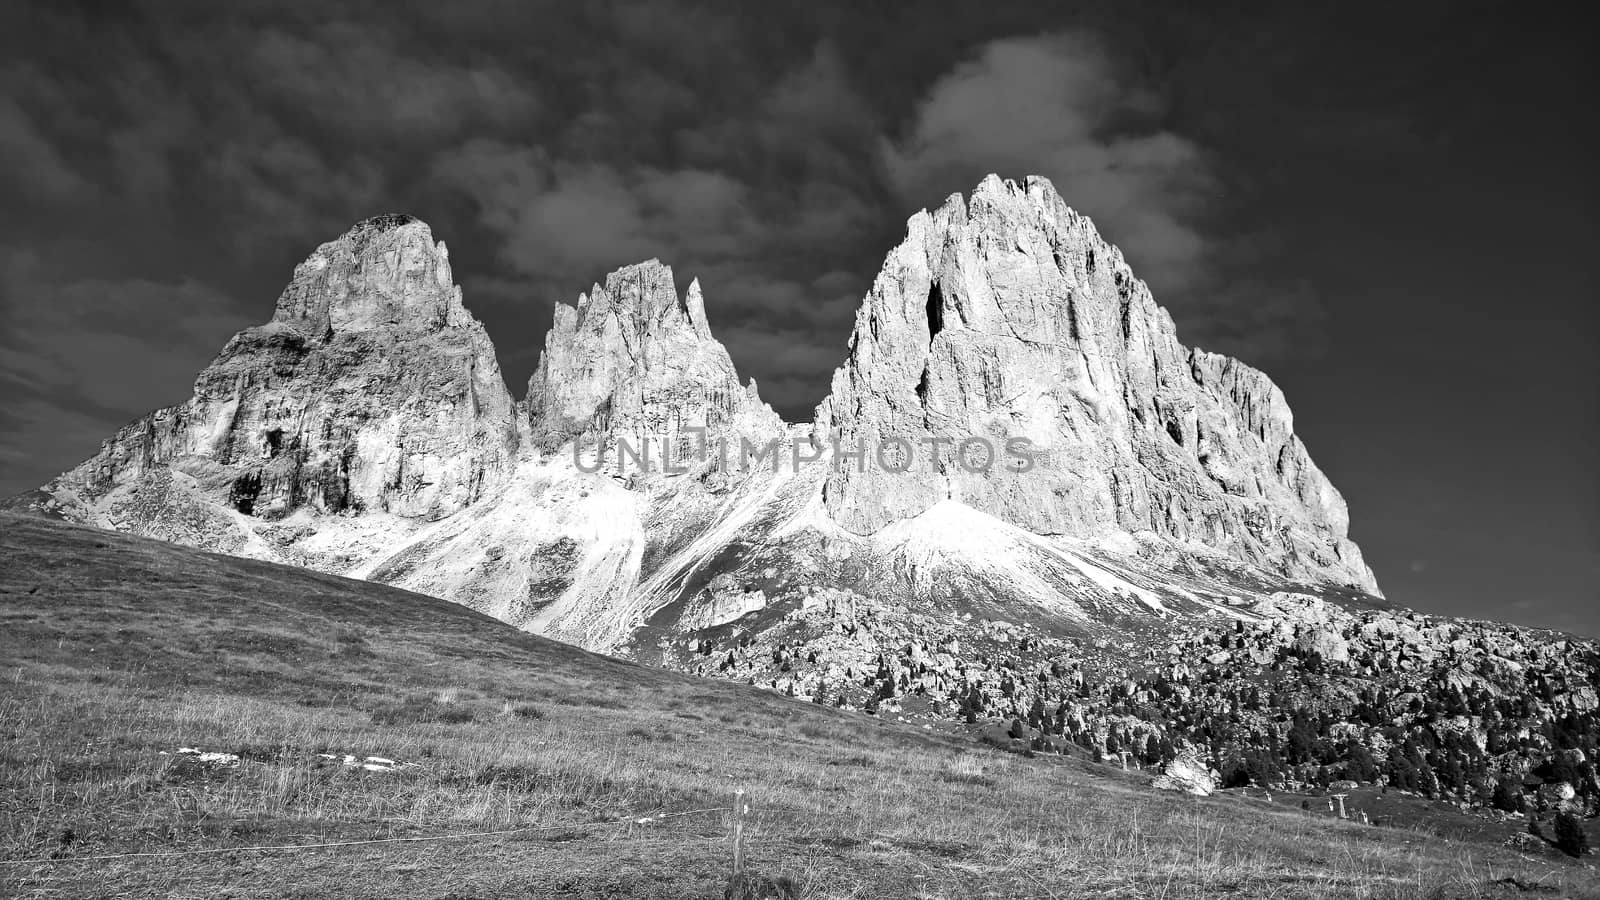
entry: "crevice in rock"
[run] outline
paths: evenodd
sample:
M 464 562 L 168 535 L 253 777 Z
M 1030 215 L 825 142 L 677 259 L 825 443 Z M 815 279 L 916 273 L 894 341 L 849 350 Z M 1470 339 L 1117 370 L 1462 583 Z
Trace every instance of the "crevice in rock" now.
M 926 312 L 929 329 L 930 343 L 943 329 L 944 325 L 942 292 L 937 282 L 933 282 L 930 286 L 926 304 Z
M 230 490 L 229 503 L 238 511 L 246 515 L 253 515 L 255 503 L 261 491 L 262 484 L 259 472 L 253 471 L 241 476 L 233 482 Z

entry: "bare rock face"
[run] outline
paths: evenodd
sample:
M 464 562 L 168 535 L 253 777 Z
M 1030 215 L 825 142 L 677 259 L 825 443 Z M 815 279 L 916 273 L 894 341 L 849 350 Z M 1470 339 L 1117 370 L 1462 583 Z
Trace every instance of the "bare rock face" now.
M 857 318 L 849 355 L 817 413 L 818 433 L 833 435 L 841 449 L 868 451 L 866 465 L 848 462 L 831 473 L 825 487 L 826 510 L 841 526 L 862 535 L 920 514 L 944 499 L 958 501 L 1035 533 L 1206 549 L 1290 578 L 1353 585 L 1376 594 L 1376 581 L 1349 539 L 1346 505 L 1298 441 L 1284 396 L 1265 375 L 1237 361 L 1180 345 L 1171 319 L 1089 220 L 1068 208 L 1047 180 L 1033 177 L 1020 184 L 989 176 L 966 201 L 956 194 L 937 210 L 912 217 L 905 241 L 890 253 Z M 893 472 L 869 457 L 884 444 L 913 450 L 906 472 Z M 982 445 L 932 444 L 936 438 L 985 438 L 995 453 L 990 467 Z M 1006 444 L 1039 452 L 1029 467 Z M 891 468 L 905 461 L 890 449 Z
M 1152 786 L 1159 789 L 1177 791 L 1198 796 L 1208 796 L 1216 791 L 1217 779 L 1204 763 L 1192 756 L 1186 755 L 1172 760 L 1164 765 L 1161 772 L 1152 780 Z
M 281 518 L 296 510 L 327 514 L 366 511 L 424 520 L 445 517 L 473 503 L 505 475 L 519 443 L 514 410 L 488 336 L 462 305 L 443 243 L 435 243 L 427 224 L 405 216 L 384 216 L 360 223 L 299 265 L 269 324 L 239 332 L 196 381 L 193 399 L 132 422 L 104 445 L 98 454 L 44 488 L 68 517 L 224 549 L 274 555 L 244 528 L 230 541 L 228 517 Z M 198 516 L 210 524 L 189 530 L 181 520 Z
M 577 306 L 557 305 L 553 329 L 547 333 L 540 363 L 528 386 L 527 403 L 530 428 L 541 447 L 555 447 L 580 437 L 596 440 L 614 435 L 640 440 L 652 435 L 677 446 L 686 435 L 684 428 L 720 429 L 753 415 L 774 429 L 782 427 L 776 415 L 760 401 L 754 382 L 742 389 L 732 362 L 723 345 L 712 337 L 698 280 L 692 282 L 681 299 L 675 287 L 672 270 L 655 259 L 619 269 L 578 299 Z
M 736 534 L 739 523 L 727 514 L 737 497 L 759 488 L 759 480 L 730 470 L 708 446 L 714 439 L 763 441 L 781 434 L 785 425 L 758 396 L 753 383 L 742 389 L 728 353 L 711 335 L 698 282 L 679 296 L 671 269 L 653 260 L 615 270 L 573 306 L 558 305 L 538 368 L 528 384 L 526 427 L 533 438 L 509 481 L 493 496 L 395 547 L 356 574 L 464 603 L 527 629 L 596 649 L 612 649 L 628 637 L 650 610 L 641 583 L 673 565 L 673 560 L 714 529 Z M 616 446 L 623 440 L 643 457 L 624 458 Z M 603 442 L 612 449 L 602 461 L 598 448 Z
M 771 628 L 823 592 L 867 598 L 887 610 L 917 607 L 1088 637 L 1112 636 L 1121 623 L 1224 614 L 1290 579 L 1377 590 L 1346 530 L 1345 506 L 1295 437 L 1285 399 L 1264 375 L 1235 361 L 1178 345 L 1171 322 L 1113 249 L 1040 178 L 1019 185 L 990 178 L 972 196 L 914 216 L 860 311 L 849 355 L 812 425 L 785 426 L 712 335 L 698 282 L 679 295 L 670 268 L 654 260 L 620 268 L 556 315 L 522 404 L 507 392 L 488 336 L 462 305 L 445 250 L 424 223 L 401 215 L 370 219 L 316 250 L 295 272 L 269 323 L 238 333 L 197 380 L 193 398 L 127 425 L 95 456 L 19 502 L 91 524 L 388 583 L 453 600 L 537 633 L 649 661 L 731 628 Z M 982 466 L 947 440 L 982 437 L 998 458 Z M 904 472 L 890 471 L 876 449 L 895 439 L 911 457 Z M 1036 455 L 1022 472 L 1008 442 L 1024 439 Z M 770 453 L 770 465 L 745 456 L 746 446 Z M 646 458 L 622 459 L 622 439 Z

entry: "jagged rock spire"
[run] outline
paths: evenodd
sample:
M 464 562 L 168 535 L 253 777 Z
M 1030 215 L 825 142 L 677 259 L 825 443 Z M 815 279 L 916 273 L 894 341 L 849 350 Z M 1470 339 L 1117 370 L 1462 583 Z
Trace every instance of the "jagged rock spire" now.
M 742 388 L 727 349 L 711 335 L 699 282 L 694 280 L 681 298 L 677 292 L 671 268 L 653 259 L 614 271 L 571 306 L 558 304 L 538 368 L 529 382 L 527 400 L 530 425 L 538 443 L 549 448 L 584 433 L 674 437 L 682 426 L 713 427 L 729 424 L 750 413 L 763 413 L 775 428 L 779 421 L 751 389 Z

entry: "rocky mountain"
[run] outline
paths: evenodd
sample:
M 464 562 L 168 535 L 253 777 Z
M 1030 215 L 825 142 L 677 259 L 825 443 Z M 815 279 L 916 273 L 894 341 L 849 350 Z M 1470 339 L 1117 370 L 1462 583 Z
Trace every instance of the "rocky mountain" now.
M 197 379 L 191 400 L 144 416 L 105 442 L 98 454 L 62 475 L 22 502 L 77 521 L 241 555 L 289 561 L 338 573 L 388 546 L 398 533 L 459 513 L 495 492 L 512 470 L 522 440 L 514 407 L 487 334 L 463 307 L 443 242 L 435 243 L 428 225 L 405 215 L 370 218 L 318 249 L 297 268 L 269 323 L 238 333 Z M 294 512 L 318 520 L 364 523 L 334 542 L 281 523 Z
M 1513 814 L 1600 809 L 1592 760 L 1600 740 L 1600 650 L 1591 642 L 1499 625 L 1423 618 L 1385 603 L 1348 530 L 1346 505 L 1296 436 L 1286 399 L 1265 375 L 1235 360 L 1182 346 L 1168 317 L 1117 251 L 1039 177 L 1017 183 L 990 176 L 974 192 L 913 216 L 861 306 L 844 360 L 812 423 L 783 423 L 714 337 L 698 281 L 679 293 L 672 270 L 655 259 L 617 270 L 557 314 L 523 402 L 512 400 L 486 332 L 464 307 L 444 248 L 420 220 L 390 215 L 362 222 L 300 264 L 268 324 L 238 333 L 196 381 L 193 398 L 127 425 L 88 460 L 9 506 L 210 549 L 359 577 L 449 599 L 542 634 L 636 660 L 909 720 L 992 722 L 985 739 L 1021 751 L 1079 752 L 1162 769 L 1161 785 L 1202 792 L 1223 783 L 1305 787 L 1334 779 L 1373 782 Z
M 1286 400 L 1266 376 L 1236 361 L 1179 345 L 1171 320 L 1112 247 L 1041 178 L 1018 183 L 989 177 L 971 195 L 914 216 L 862 305 L 846 356 L 813 423 L 787 425 L 738 377 L 727 351 L 713 336 L 699 282 L 679 293 L 671 269 L 654 260 L 616 270 L 570 306 L 561 305 L 521 404 L 505 389 L 488 336 L 462 305 L 444 246 L 410 216 L 379 216 L 316 250 L 297 270 L 268 324 L 239 333 L 197 380 L 193 399 L 130 424 L 91 459 L 13 505 L 197 546 L 382 581 L 461 602 L 527 628 L 599 649 L 665 661 L 706 632 L 736 621 L 749 628 L 815 601 L 820 592 L 927 605 L 931 611 L 1016 619 L 1075 635 L 1153 627 L 1178 617 L 1234 615 L 1255 599 L 1287 587 L 1376 599 L 1377 585 L 1348 536 L 1345 504 L 1295 436 Z
M 674 546 L 715 527 L 729 528 L 729 500 L 762 491 L 761 478 L 743 478 L 698 449 L 711 441 L 772 440 L 787 427 L 759 397 L 754 381 L 741 388 L 726 349 L 711 336 L 697 281 L 680 298 L 670 269 L 654 260 L 615 271 L 572 306 L 559 305 L 538 369 L 529 382 L 523 427 L 530 437 L 513 476 L 478 506 L 399 542 L 355 572 L 361 576 L 462 602 L 534 631 L 591 647 L 613 650 L 626 640 L 646 611 L 640 587 L 660 568 Z M 639 457 L 624 455 L 624 441 Z
M 903 474 L 884 466 L 839 466 L 829 475 L 825 497 L 829 516 L 850 530 L 867 535 L 951 499 L 1034 533 L 1174 545 L 1197 544 L 1290 578 L 1341 582 L 1376 595 L 1377 584 L 1347 532 L 1348 514 L 1342 497 L 1306 454 L 1282 394 L 1265 375 L 1235 360 L 1180 345 L 1171 319 L 1089 220 L 1069 209 L 1046 179 L 1030 178 L 1020 185 L 991 175 L 965 200 L 959 195 L 910 219 L 907 238 L 890 255 L 858 314 L 849 354 L 818 414 L 818 425 L 846 447 L 897 441 L 924 454 Z M 1019 437 L 1041 453 L 1027 471 L 975 465 Z M 973 443 L 964 459 L 962 441 L 982 438 L 991 444 Z

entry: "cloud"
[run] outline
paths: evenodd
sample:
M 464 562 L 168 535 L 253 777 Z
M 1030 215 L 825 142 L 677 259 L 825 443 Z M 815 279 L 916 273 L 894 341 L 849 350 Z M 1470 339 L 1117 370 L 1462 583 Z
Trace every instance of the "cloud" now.
M 1164 109 L 1160 99 L 1120 64 L 1102 40 L 1082 32 L 992 41 L 935 81 L 923 96 L 902 135 L 882 143 L 883 163 L 895 188 L 908 203 L 932 207 L 952 192 L 967 190 L 990 171 L 1012 178 L 1034 173 L 1051 179 L 1068 204 L 1093 218 L 1103 236 L 1123 249 L 1135 273 L 1149 284 L 1156 299 L 1170 309 L 1184 342 L 1258 361 L 1302 354 L 1315 345 L 1324 315 L 1316 291 L 1306 284 L 1276 285 L 1250 273 L 1250 264 L 1261 261 L 1250 240 L 1231 234 L 1220 224 L 1221 178 L 1202 146 L 1162 124 Z
M 747 377 L 754 370 L 762 376 L 766 399 L 797 415 L 816 403 L 831 372 L 843 357 L 845 332 L 866 286 L 864 276 L 837 270 L 814 273 L 815 257 L 804 260 L 791 275 L 774 270 L 775 245 L 813 251 L 820 240 L 836 240 L 851 203 L 828 203 L 824 192 L 816 205 L 762 213 L 749 185 L 723 173 L 699 169 L 622 168 L 551 160 L 542 149 L 478 140 L 438 159 L 434 175 L 473 198 L 482 224 L 500 238 L 498 253 L 503 262 L 528 277 L 531 287 L 557 291 L 557 298 L 570 302 L 580 288 L 621 266 L 654 256 L 673 266 L 682 289 L 691 276 L 701 279 L 713 329 Z M 488 293 L 505 295 L 514 285 L 490 285 Z
M 18 191 L 37 199 L 60 201 L 75 199 L 88 191 L 88 184 L 70 165 L 57 147 L 41 132 L 27 112 L 12 98 L 0 96 L 0 170 Z
M 1205 273 L 1208 241 L 1191 221 L 1216 190 L 1216 181 L 1199 148 L 1191 141 L 1151 124 L 1159 108 L 1153 96 L 1120 74 L 1101 42 L 1080 33 L 993 41 L 938 80 L 923 98 L 904 137 L 884 145 L 885 166 L 902 197 L 930 206 L 953 191 L 968 189 L 990 171 L 1014 178 L 1034 173 L 1050 177 L 1069 204 L 1095 219 L 1103 233 L 1123 248 L 1135 270 L 1159 293 L 1191 284 Z
M 517 271 L 546 278 L 595 278 L 614 268 L 654 256 L 670 263 L 687 252 L 710 257 L 736 252 L 744 239 L 759 239 L 759 227 L 748 218 L 747 187 L 724 174 L 698 169 L 664 170 L 644 165 L 625 169 L 601 164 L 552 160 L 542 149 L 479 140 L 439 156 L 432 171 L 441 182 L 461 190 L 475 202 L 481 223 L 501 238 L 500 258 Z
M 891 209 L 877 154 L 881 131 L 834 47 L 824 41 L 767 80 L 731 83 L 723 75 L 690 67 L 658 73 L 648 66 L 625 67 L 604 83 L 603 100 L 535 141 L 475 138 L 435 155 L 430 180 L 467 199 L 479 225 L 493 238 L 499 263 L 525 278 L 523 291 L 544 299 L 572 300 L 578 291 L 618 267 L 654 256 L 673 266 L 681 288 L 694 276 L 704 287 L 711 324 L 744 374 L 758 376 L 765 396 L 791 416 L 804 417 L 825 392 L 829 376 L 841 360 L 853 315 L 903 216 Z M 698 107 L 683 102 L 698 77 L 714 79 L 713 101 Z M 503 281 L 489 298 L 498 309 L 511 295 Z
M 388 31 L 348 22 L 335 22 L 299 34 L 285 28 L 263 29 L 250 47 L 244 64 L 262 94 L 284 107 L 314 117 L 322 128 L 413 139 L 452 133 L 472 122 L 490 120 L 503 124 L 524 125 L 539 108 L 531 89 L 493 62 L 427 60 L 405 53 Z
M 214 358 L 229 336 L 257 319 L 239 313 L 231 297 L 194 280 L 163 282 L 141 279 L 77 279 L 32 251 L 9 249 L 0 252 L 0 345 L 0 395 L 7 397 L 7 424 L 0 432 L 0 460 L 8 470 L 1 481 L 13 482 L 12 466 L 32 465 L 30 484 L 70 467 L 93 452 L 99 441 L 157 404 L 180 403 L 190 395 L 196 373 Z
M 263 119 L 241 129 L 242 136 L 222 143 L 201 170 L 216 196 L 224 201 L 218 219 L 232 230 L 234 248 L 246 257 L 283 246 L 308 249 L 343 232 L 352 222 L 388 210 L 387 191 L 391 183 L 380 163 L 355 152 L 334 158 L 307 141 L 283 132 L 274 121 Z

